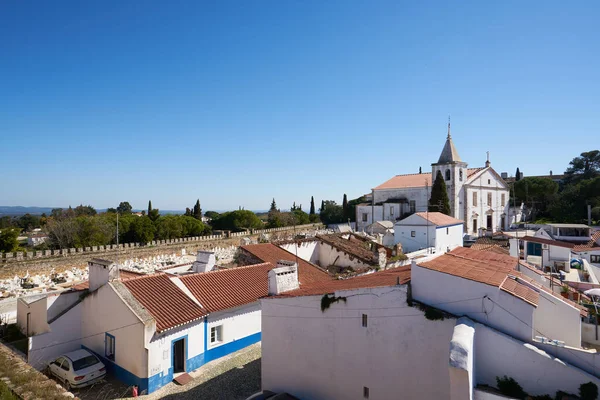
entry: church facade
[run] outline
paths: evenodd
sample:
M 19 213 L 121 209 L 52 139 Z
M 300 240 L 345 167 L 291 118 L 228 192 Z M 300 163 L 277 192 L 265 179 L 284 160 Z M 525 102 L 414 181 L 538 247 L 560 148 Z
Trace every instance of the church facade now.
M 509 188 L 505 181 L 492 167 L 488 157 L 484 167 L 469 168 L 467 163 L 462 161 L 453 143 L 450 131 L 450 123 L 445 144 L 437 163 L 433 163 L 431 173 L 397 175 L 373 189 L 368 197 L 369 202 L 360 204 L 356 208 L 357 231 L 363 231 L 372 223 L 378 221 L 398 221 L 416 212 L 427 211 L 431 188 L 438 171 L 441 173 L 446 185 L 450 204 L 451 216 L 464 222 L 465 234 L 478 235 L 482 229 L 493 232 L 508 229 L 509 223 Z

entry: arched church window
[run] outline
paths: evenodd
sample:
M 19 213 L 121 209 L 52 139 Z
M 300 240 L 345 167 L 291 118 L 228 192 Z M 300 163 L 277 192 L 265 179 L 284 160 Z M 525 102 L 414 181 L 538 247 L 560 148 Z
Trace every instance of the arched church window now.
M 447 169 L 445 173 L 445 180 L 450 180 L 451 178 L 451 173 L 449 169 Z
M 462 181 L 463 179 L 463 171 L 461 168 L 459 171 L 459 180 Z

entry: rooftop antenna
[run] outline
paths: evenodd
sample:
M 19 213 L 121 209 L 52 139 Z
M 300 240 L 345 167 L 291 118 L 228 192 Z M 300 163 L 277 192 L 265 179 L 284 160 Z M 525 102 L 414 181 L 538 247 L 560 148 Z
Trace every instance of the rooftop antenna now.
M 448 128 L 447 139 L 451 139 L 451 132 L 450 128 L 451 124 L 450 114 L 448 117 Z
M 116 241 L 117 245 L 116 252 L 116 277 L 118 281 L 120 278 L 119 259 L 119 212 L 117 212 L 117 220 Z

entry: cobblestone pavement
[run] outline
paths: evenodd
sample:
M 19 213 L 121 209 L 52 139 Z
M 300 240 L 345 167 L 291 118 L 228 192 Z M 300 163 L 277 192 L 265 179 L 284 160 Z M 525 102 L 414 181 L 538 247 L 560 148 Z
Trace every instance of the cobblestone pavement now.
M 193 381 L 184 386 L 171 383 L 150 395 L 139 397 L 145 400 L 166 399 L 173 400 L 177 399 L 230 400 L 243 400 L 261 389 L 261 372 L 260 368 L 261 344 L 257 343 L 230 355 L 211 362 L 191 373 Z

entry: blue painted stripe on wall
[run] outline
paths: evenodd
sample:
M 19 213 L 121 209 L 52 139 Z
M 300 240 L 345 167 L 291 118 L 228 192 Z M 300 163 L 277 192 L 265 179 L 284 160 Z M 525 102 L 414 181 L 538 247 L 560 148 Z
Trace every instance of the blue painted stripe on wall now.
M 107 373 L 130 386 L 137 385 L 140 392 L 144 390 L 149 390 L 149 378 L 141 378 L 130 372 L 117 364 L 111 360 L 104 357 L 83 345 L 81 345 L 82 348 L 94 354 L 103 362 L 107 369 Z
M 261 332 L 222 345 L 204 352 L 187 360 L 187 367 L 186 371 L 189 372 L 196 370 L 205 364 L 211 361 L 232 353 L 258 342 L 261 340 Z M 151 393 L 172 381 L 173 377 L 173 370 L 171 367 L 166 375 L 165 373 L 161 378 L 160 373 L 150 377 L 148 380 L 148 393 Z M 207 329 L 206 319 L 205 321 L 205 333 Z M 207 346 L 207 340 L 205 335 L 205 346 Z

